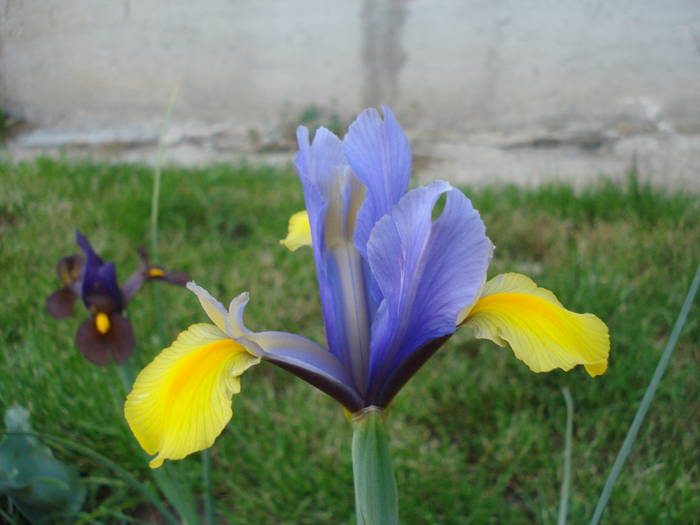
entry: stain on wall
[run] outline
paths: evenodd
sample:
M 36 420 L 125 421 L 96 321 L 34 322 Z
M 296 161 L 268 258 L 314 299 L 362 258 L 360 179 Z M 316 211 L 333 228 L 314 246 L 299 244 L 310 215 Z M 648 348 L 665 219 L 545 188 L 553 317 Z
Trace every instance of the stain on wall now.
M 361 14 L 363 75 L 364 79 L 362 100 L 365 107 L 373 107 L 383 104 L 392 104 L 398 99 L 400 83 L 400 72 L 406 62 L 406 54 L 402 46 L 402 30 L 408 14 L 408 8 L 409 2 L 405 0 L 364 0 Z

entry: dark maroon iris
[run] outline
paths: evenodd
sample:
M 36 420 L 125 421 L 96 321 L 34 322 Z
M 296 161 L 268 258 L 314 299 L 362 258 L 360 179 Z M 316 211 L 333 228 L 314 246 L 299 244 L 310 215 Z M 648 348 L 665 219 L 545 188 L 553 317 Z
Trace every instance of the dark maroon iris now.
M 128 279 L 123 290 L 119 287 L 114 263 L 104 261 L 93 249 L 87 238 L 76 231 L 76 241 L 82 250 L 84 255 L 71 255 L 60 260 L 57 266 L 57 273 L 62 287 L 47 298 L 46 306 L 49 313 L 58 319 L 72 315 L 75 301 L 79 295 L 90 315 L 78 328 L 75 341 L 78 349 L 89 361 L 97 365 L 104 366 L 112 360 L 119 364 L 127 360 L 133 352 L 135 345 L 134 333 L 130 321 L 125 315 L 126 305 L 143 283 L 149 280 L 161 280 L 174 284 L 183 286 L 189 279 L 186 273 L 166 270 L 159 266 L 150 265 L 145 250 L 139 249 L 141 262 L 139 267 Z

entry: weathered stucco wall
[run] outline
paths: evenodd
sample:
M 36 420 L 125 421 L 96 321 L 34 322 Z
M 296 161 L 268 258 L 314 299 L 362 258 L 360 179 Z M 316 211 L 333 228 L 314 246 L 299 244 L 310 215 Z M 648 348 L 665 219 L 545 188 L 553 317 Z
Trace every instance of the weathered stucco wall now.
M 275 133 L 313 104 L 348 118 L 364 106 L 390 104 L 419 141 L 453 141 L 465 136 L 481 145 L 504 147 L 574 145 L 595 150 L 607 141 L 641 134 L 658 134 L 663 137 L 700 134 L 700 3 L 696 0 L 633 0 L 608 3 L 597 0 L 524 1 L 398 0 L 330 1 L 179 0 L 0 0 L 0 105 L 39 127 L 27 140 L 36 144 L 76 140 L 150 140 L 160 129 L 171 92 L 178 87 L 173 119 L 181 135 L 228 137 L 227 146 L 244 148 L 251 135 Z

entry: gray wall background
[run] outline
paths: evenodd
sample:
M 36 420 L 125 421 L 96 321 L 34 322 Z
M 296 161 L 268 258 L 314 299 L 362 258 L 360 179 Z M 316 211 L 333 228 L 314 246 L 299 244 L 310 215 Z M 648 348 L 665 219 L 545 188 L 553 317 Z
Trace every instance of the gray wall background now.
M 632 159 L 648 163 L 648 171 L 671 173 L 693 182 L 700 159 L 697 139 L 700 132 L 700 2 L 696 0 L 623 0 L 612 2 L 585 0 L 535 1 L 379 0 L 349 1 L 157 0 L 0 0 L 0 106 L 32 123 L 34 129 L 14 141 L 15 151 L 64 145 L 115 142 L 147 145 L 159 134 L 171 94 L 177 89 L 169 140 L 174 149 L 190 148 L 181 160 L 203 161 L 229 151 L 254 152 L 262 143 L 284 140 L 287 126 L 313 104 L 348 119 L 364 107 L 389 104 L 413 137 L 417 154 L 456 167 L 469 163 L 478 176 L 496 176 L 509 166 L 505 159 L 534 165 L 527 176 L 536 180 L 547 172 L 577 177 L 576 162 L 584 162 L 588 173 L 623 169 Z

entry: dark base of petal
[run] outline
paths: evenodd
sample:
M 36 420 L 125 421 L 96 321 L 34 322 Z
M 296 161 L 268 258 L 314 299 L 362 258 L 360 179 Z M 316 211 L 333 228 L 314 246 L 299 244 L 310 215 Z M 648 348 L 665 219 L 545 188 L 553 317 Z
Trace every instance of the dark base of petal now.
M 83 322 L 78 329 L 75 340 L 77 348 L 91 362 L 99 366 L 106 366 L 112 359 L 118 364 L 125 362 L 133 352 L 135 341 L 133 330 L 129 320 L 119 314 L 113 314 L 109 316 L 110 326 L 106 334 L 101 334 L 97 329 L 94 317 L 90 317 Z
M 453 334 L 449 334 L 430 341 L 417 349 L 411 354 L 382 381 L 377 381 L 374 385 L 370 385 L 366 400 L 366 406 L 371 406 L 386 407 L 406 383 L 418 370 Z

